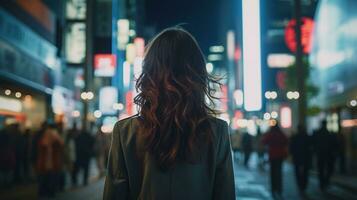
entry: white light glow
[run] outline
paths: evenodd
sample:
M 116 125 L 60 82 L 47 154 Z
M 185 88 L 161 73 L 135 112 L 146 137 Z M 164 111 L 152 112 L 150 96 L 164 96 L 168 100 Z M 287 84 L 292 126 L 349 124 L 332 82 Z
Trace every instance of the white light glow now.
M 82 97 L 80 98 L 84 100 L 88 99 L 87 92 L 82 92 L 80 96 Z
M 290 128 L 292 125 L 292 112 L 290 107 L 285 106 L 281 108 L 280 113 L 281 124 L 282 128 Z
M 126 61 L 123 64 L 123 79 L 124 87 L 129 87 L 130 83 L 130 63 Z
M 276 91 L 269 91 L 265 92 L 265 95 L 264 95 L 266 99 L 276 99 L 277 97 L 278 96 Z
M 143 58 L 139 57 L 136 57 L 134 61 L 133 72 L 134 73 L 134 77 L 137 78 L 141 75 L 142 71 Z
M 23 95 L 19 92 L 16 92 L 15 95 L 16 98 L 19 98 Z
M 293 92 L 289 91 L 288 93 L 287 91 L 287 97 L 288 99 L 292 99 L 293 97 Z
M 274 120 L 275 119 L 278 117 L 278 113 L 276 111 L 272 111 L 274 112 L 271 112 L 271 116 Z
M 208 73 L 212 73 L 214 68 L 213 64 L 209 62 L 209 63 L 206 64 L 206 69 Z
M 353 107 L 357 106 L 357 100 L 351 100 L 350 103 L 351 106 Z
M 135 44 L 131 43 L 130 43 L 126 45 L 126 61 L 130 63 L 131 64 L 133 64 L 135 60 L 136 56 L 136 48 Z
M 1 97 L 0 95 L 0 109 L 16 112 L 21 112 L 22 110 L 22 104 L 20 100 L 4 97 Z
M 243 96 L 243 91 L 241 90 L 235 90 L 233 94 L 234 99 L 237 106 L 242 106 L 243 104 L 244 99 Z
M 265 92 L 265 95 L 264 95 L 266 99 L 270 99 L 271 97 L 270 91 Z
M 126 45 L 129 41 L 129 37 L 130 31 L 129 29 L 130 25 L 129 20 L 125 19 L 119 19 L 117 22 L 117 27 L 118 31 L 117 35 L 118 49 L 123 50 L 125 49 Z
M 7 95 L 7 96 L 11 94 L 11 90 L 10 89 L 6 89 L 5 91 L 5 95 Z
M 210 52 L 215 53 L 220 53 L 224 51 L 224 47 L 222 46 L 212 46 L 209 48 Z
M 87 99 L 90 100 L 94 98 L 94 93 L 92 92 L 87 92 L 86 96 L 87 94 Z
M 267 120 L 271 119 L 271 117 L 270 113 L 264 113 L 264 116 L 263 116 L 265 120 Z
M 227 32 L 227 56 L 229 60 L 233 60 L 234 59 L 235 45 L 235 36 L 234 31 L 231 30 Z
M 96 110 L 95 112 L 94 110 L 94 117 L 96 118 L 100 118 L 102 116 L 102 112 L 100 110 Z
M 286 95 L 288 99 L 297 99 L 301 96 L 300 95 L 298 91 L 289 91 L 289 93 L 288 91 Z
M 294 64 L 295 60 L 295 57 L 293 55 L 287 54 L 269 54 L 267 60 L 268 66 L 271 68 L 285 68 L 290 66 Z
M 243 35 L 243 65 L 244 87 L 244 106 L 245 110 L 250 111 L 259 111 L 262 107 L 262 96 L 261 92 L 262 88 L 261 75 L 261 51 L 260 44 L 261 46 L 260 33 L 260 0 L 243 0 L 242 3 Z
M 208 60 L 211 61 L 219 61 L 223 59 L 222 55 L 218 54 L 212 54 L 208 55 Z

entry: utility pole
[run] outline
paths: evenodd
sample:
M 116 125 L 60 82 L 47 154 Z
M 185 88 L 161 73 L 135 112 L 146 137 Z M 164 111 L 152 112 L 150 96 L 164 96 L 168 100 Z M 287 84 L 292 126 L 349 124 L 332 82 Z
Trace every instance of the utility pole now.
M 298 103 L 298 118 L 299 122 L 298 123 L 304 127 L 306 127 L 306 112 L 307 108 L 306 97 L 306 86 L 305 88 L 306 74 L 305 67 L 303 64 L 303 51 L 302 44 L 301 27 L 302 23 L 301 16 L 301 0 L 294 0 L 294 15 L 296 21 L 295 30 L 296 47 L 296 52 L 295 56 L 296 58 L 297 80 L 297 86 L 300 97 Z
M 92 87 L 91 80 L 92 82 L 92 75 L 93 57 L 92 59 L 93 52 L 92 45 L 93 37 L 92 32 L 93 34 L 93 12 L 94 0 L 86 0 L 86 8 L 85 33 L 86 31 L 85 37 L 86 49 L 85 54 L 84 73 L 84 82 L 85 80 L 84 92 L 86 92 L 91 91 Z M 89 99 L 82 99 L 83 103 L 82 129 L 83 131 L 87 131 L 88 129 L 88 119 L 89 103 Z

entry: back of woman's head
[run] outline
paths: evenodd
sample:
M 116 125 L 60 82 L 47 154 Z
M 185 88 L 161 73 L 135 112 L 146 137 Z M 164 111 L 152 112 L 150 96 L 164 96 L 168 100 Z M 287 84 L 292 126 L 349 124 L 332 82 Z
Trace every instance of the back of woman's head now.
M 161 169 L 166 169 L 171 167 L 176 164 L 178 160 L 196 160 L 192 157 L 198 154 L 200 148 L 209 142 L 212 135 L 212 131 L 208 118 L 216 112 L 207 104 L 206 99 L 213 101 L 214 89 L 210 88 L 210 83 L 219 83 L 210 77 L 206 70 L 206 65 L 204 57 L 195 39 L 186 31 L 180 28 L 169 28 L 158 34 L 148 45 L 145 55 L 143 65 L 143 71 L 137 82 L 136 86 L 139 93 L 134 100 L 139 107 L 140 121 L 140 128 L 139 133 L 144 142 L 145 149 L 155 157 L 158 165 Z

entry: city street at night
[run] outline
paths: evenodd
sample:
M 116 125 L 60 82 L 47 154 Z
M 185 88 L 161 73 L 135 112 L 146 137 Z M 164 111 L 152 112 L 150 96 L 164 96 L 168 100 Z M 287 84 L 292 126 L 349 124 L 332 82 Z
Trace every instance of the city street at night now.
M 264 170 L 256 168 L 256 155 L 254 155 L 251 161 L 249 170 L 240 164 L 237 158 L 234 163 L 234 167 L 236 190 L 236 199 L 247 200 L 268 200 L 272 199 L 269 187 L 269 180 L 268 169 L 266 166 Z M 310 185 L 308 190 L 307 190 L 305 199 L 314 200 L 353 199 L 357 199 L 357 192 L 350 188 L 335 183 L 324 193 L 321 192 L 318 187 L 318 181 L 316 175 L 310 178 Z M 58 194 L 54 199 L 59 200 L 75 199 L 98 200 L 102 199 L 102 195 L 104 184 L 104 178 L 99 179 L 94 179 L 88 186 L 69 189 L 66 191 Z M 283 195 L 284 199 L 300 199 L 299 194 L 295 182 L 291 164 L 286 162 L 283 171 L 284 190 L 285 190 Z M 23 198 L 30 199 L 36 199 L 36 193 L 31 190 L 31 186 L 17 188 L 18 190 L 9 192 L 8 196 L 0 196 L 1 199 L 19 199 Z M 356 183 L 353 185 L 357 186 Z
M 0 200 L 114 200 L 295 200 L 357 200 L 357 56 L 357 0 L 44 0 L 0 0 Z

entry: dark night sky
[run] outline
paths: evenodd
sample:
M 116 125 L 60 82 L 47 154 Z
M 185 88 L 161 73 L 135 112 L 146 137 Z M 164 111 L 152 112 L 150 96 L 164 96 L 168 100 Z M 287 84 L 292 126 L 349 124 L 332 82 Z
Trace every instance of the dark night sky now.
M 183 23 L 188 23 L 182 26 L 194 35 L 198 41 L 203 51 L 207 52 L 209 46 L 217 44 L 218 39 L 219 11 L 219 1 L 211 0 L 146 0 L 146 23 L 150 25 L 155 25 L 157 32 L 165 28 Z

